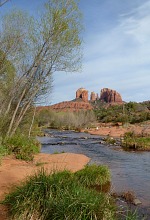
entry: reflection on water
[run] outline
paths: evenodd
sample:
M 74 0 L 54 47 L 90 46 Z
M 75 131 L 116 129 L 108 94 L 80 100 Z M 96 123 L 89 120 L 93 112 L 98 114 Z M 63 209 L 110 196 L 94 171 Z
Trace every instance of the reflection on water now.
M 69 152 L 83 154 L 91 158 L 90 163 L 103 164 L 107 164 L 111 171 L 112 177 L 112 190 L 117 192 L 128 191 L 134 191 L 136 195 L 141 201 L 143 205 L 148 206 L 150 205 L 150 152 L 129 152 L 123 151 L 118 147 L 109 146 L 103 145 L 99 143 L 101 139 L 99 136 L 82 133 L 78 133 L 69 131 L 47 130 L 47 133 L 50 135 L 47 137 L 41 137 L 38 139 L 42 142 L 42 147 L 41 152 L 45 153 L 64 152 Z

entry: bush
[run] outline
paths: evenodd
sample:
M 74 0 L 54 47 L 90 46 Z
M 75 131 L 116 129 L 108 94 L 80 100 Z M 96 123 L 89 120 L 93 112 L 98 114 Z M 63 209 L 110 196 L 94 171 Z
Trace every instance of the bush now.
M 2 157 L 8 155 L 9 151 L 8 153 L 8 149 L 0 144 L 0 163 L 1 165 L 1 161 Z
M 20 135 L 14 135 L 14 136 L 6 138 L 3 141 L 3 145 L 7 148 L 10 153 L 14 153 L 17 159 L 27 160 L 28 161 L 33 160 L 33 154 L 38 153 L 40 149 L 40 144 L 36 139 L 27 137 L 28 136 Z
M 68 171 L 59 172 L 48 175 L 43 169 L 40 172 L 31 177 L 25 182 L 20 186 L 15 189 L 15 191 L 6 196 L 5 200 L 2 202 L 10 207 L 10 212 L 12 219 L 23 220 L 21 219 L 27 220 L 31 219 L 47 220 L 51 219 L 60 220 L 68 219 L 66 220 L 98 220 L 102 219 L 111 220 L 115 219 L 114 215 L 115 215 L 114 207 L 109 200 L 111 200 L 109 196 L 102 193 L 98 193 L 95 191 L 87 188 L 80 184 L 77 180 L 74 174 L 73 174 Z
M 111 137 L 108 135 L 105 139 L 104 137 L 104 141 L 108 144 L 115 144 L 116 142 L 116 140 L 112 137 Z

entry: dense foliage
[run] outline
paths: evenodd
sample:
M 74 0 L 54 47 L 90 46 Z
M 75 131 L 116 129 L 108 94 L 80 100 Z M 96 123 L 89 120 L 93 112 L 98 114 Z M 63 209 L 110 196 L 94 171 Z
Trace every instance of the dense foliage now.
M 0 99 L 1 103 L 0 108 L 0 136 L 6 135 L 10 136 L 14 135 L 30 109 L 35 103 L 40 101 L 42 96 L 51 90 L 52 82 L 52 74 L 57 71 L 72 72 L 78 71 L 81 67 L 81 60 L 82 56 L 81 51 L 81 36 L 80 34 L 82 30 L 81 13 L 80 13 L 77 1 L 71 0 L 66 1 L 62 0 L 49 0 L 43 6 L 38 16 L 32 16 L 28 13 L 24 11 L 16 9 L 8 12 L 5 16 L 0 15 L 1 24 L 0 33 Z
M 134 102 L 130 102 L 122 105 L 111 106 L 107 108 L 101 107 L 100 107 L 94 111 L 97 117 L 98 121 L 107 123 L 110 122 L 117 122 L 128 123 L 132 123 L 132 124 L 141 122 L 145 121 L 150 120 L 150 113 L 149 106 L 149 102 L 139 103 Z
M 52 83 L 52 74 L 57 71 L 70 72 L 78 71 L 81 67 L 81 60 L 82 56 L 81 49 L 81 37 L 82 25 L 81 14 L 78 5 L 78 1 L 70 0 L 66 1 L 62 0 L 49 0 L 42 6 L 38 17 L 30 14 L 22 10 L 14 9 L 4 14 L 0 14 L 1 27 L 0 30 L 0 141 L 0 156 L 4 155 L 6 151 L 15 153 L 17 158 L 29 160 L 32 159 L 32 154 L 38 151 L 37 146 L 34 140 L 29 137 L 36 136 L 37 125 L 34 120 L 35 116 L 36 104 L 40 102 L 42 96 L 51 91 Z

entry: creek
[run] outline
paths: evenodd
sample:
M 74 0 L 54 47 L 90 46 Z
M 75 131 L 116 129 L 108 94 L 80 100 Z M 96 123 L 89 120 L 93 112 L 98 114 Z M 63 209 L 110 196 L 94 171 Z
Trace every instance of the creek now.
M 94 135 L 91 135 L 87 133 L 79 133 L 71 131 L 67 131 L 51 130 L 47 129 L 46 132 L 47 136 L 38 138 L 42 144 L 41 152 L 44 153 L 50 153 L 48 154 L 67 152 L 83 154 L 91 158 L 90 163 L 103 164 L 107 165 L 111 169 L 112 183 L 111 190 L 116 193 L 127 191 L 133 191 L 138 199 L 142 202 L 142 206 L 147 207 L 149 211 L 150 203 L 150 152 L 136 152 L 132 151 L 132 152 L 123 151 L 120 146 L 112 146 L 104 144 L 101 144 L 102 137 Z

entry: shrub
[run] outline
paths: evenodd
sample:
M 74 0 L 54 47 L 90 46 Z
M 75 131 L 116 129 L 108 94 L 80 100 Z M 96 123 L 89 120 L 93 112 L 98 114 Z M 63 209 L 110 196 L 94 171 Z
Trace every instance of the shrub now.
M 0 163 L 1 165 L 1 161 L 2 157 L 8 155 L 9 151 L 8 153 L 8 149 L 0 144 Z
M 116 142 L 116 140 L 112 137 L 111 137 L 108 135 L 105 139 L 104 137 L 104 141 L 108 144 L 115 144 Z
M 28 160 L 32 160 L 33 158 L 33 154 L 38 153 L 40 149 L 40 144 L 36 139 L 27 137 L 28 136 L 20 135 L 14 135 L 14 136 L 6 138 L 3 141 L 3 145 L 7 148 L 10 153 L 14 153 L 17 159 Z
M 66 220 L 98 220 L 102 219 L 111 220 L 115 219 L 115 213 L 114 206 L 110 202 L 110 197 L 102 193 L 98 193 L 95 191 L 87 188 L 80 184 L 77 180 L 74 174 L 73 174 L 68 171 L 59 172 L 48 175 L 43 169 L 40 172 L 29 178 L 20 186 L 15 189 L 15 191 L 6 196 L 5 200 L 2 202 L 10 207 L 10 214 L 12 219 L 23 220 L 21 219 L 27 220 L 31 219 L 47 220 L 51 219 L 60 220 L 68 219 Z
M 91 123 L 96 121 L 96 119 L 95 115 L 93 111 L 88 111 L 70 112 L 54 112 L 50 110 L 43 110 L 39 113 L 37 113 L 36 117 L 36 121 L 38 121 L 39 126 L 44 126 L 52 128 L 62 128 L 68 130 L 72 129 L 77 130 L 75 129 L 80 129 L 83 127 L 87 127 L 91 125 Z

